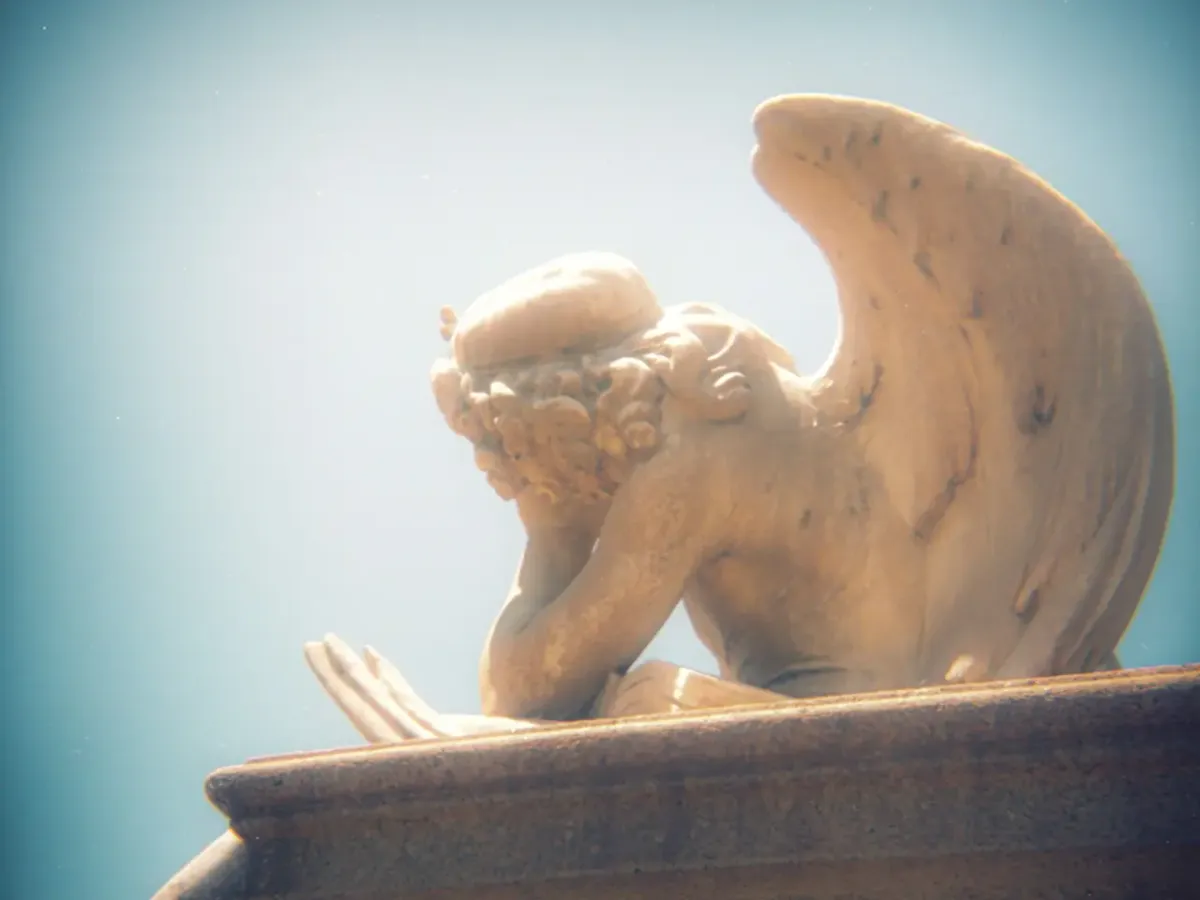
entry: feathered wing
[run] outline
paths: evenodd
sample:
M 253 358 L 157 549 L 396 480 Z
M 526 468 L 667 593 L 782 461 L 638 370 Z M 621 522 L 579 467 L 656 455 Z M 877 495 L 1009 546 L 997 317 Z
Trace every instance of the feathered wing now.
M 1173 483 L 1173 399 L 1155 320 L 1135 276 L 1107 237 L 1081 211 L 1014 160 L 929 119 L 887 104 L 843 97 L 798 94 L 766 102 L 755 113 L 754 174 L 768 194 L 807 231 L 829 259 L 838 287 L 843 322 L 839 342 L 819 379 L 816 398 L 821 417 L 852 436 L 924 553 L 926 678 L 940 678 L 954 659 L 970 654 L 992 678 L 1084 671 L 1103 665 L 1130 620 L 1155 564 L 1168 517 Z

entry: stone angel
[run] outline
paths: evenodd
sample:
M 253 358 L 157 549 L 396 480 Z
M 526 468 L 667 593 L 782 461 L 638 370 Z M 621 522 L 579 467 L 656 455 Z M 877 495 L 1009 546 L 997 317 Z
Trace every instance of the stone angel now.
M 770 99 L 754 113 L 753 173 L 761 186 L 822 250 L 836 279 L 842 322 L 835 348 L 820 372 L 800 374 L 787 351 L 754 325 L 713 304 L 662 307 L 635 265 L 607 252 L 568 255 L 520 275 L 478 299 L 460 318 L 443 313 L 451 354 L 432 370 L 433 393 L 450 429 L 473 443 L 477 464 L 501 498 L 515 502 L 528 539 L 516 575 L 484 647 L 480 668 L 483 716 L 445 716 L 428 708 L 393 666 L 371 649 L 361 659 L 333 635 L 305 649 L 320 682 L 371 741 L 520 730 L 540 723 L 621 714 L 622 686 L 681 683 L 688 673 L 658 662 L 629 670 L 679 602 L 719 664 L 720 679 L 691 678 L 692 689 L 675 691 L 676 708 L 905 689 L 929 685 L 1084 672 L 1116 665 L 1114 651 L 1153 572 L 1169 515 L 1174 462 L 1172 393 L 1160 334 L 1137 279 L 1110 240 L 1083 212 L 1015 160 L 926 117 L 880 102 L 820 94 Z

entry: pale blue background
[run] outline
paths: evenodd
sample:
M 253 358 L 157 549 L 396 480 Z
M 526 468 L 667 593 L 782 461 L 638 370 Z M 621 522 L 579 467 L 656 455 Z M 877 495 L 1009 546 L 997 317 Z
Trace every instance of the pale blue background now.
M 807 241 L 760 192 L 747 171 L 752 107 L 781 91 L 833 91 L 891 100 L 945 120 L 1023 159 L 1079 203 L 1122 245 L 1155 302 L 1171 353 L 1179 412 L 1179 478 L 1173 526 L 1155 583 L 1122 648 L 1129 665 L 1200 660 L 1197 572 L 1197 159 L 1197 16 L 1189 2 L 884 2 L 509 4 L 158 2 L 4 3 L 0 49 L 3 519 L 3 896 L 27 898 L 145 898 L 223 827 L 200 791 L 208 771 L 253 755 L 358 742 L 303 667 L 299 645 L 330 630 L 381 647 L 439 708 L 475 711 L 477 655 L 522 543 L 515 517 L 474 472 L 469 448 L 441 423 L 427 386 L 441 304 L 464 308 L 480 290 L 560 252 L 606 247 L 636 259 L 666 302 L 714 298 L 777 334 L 809 369 L 824 360 L 835 331 L 830 275 Z M 691 665 L 710 665 L 683 622 L 674 619 L 654 652 Z

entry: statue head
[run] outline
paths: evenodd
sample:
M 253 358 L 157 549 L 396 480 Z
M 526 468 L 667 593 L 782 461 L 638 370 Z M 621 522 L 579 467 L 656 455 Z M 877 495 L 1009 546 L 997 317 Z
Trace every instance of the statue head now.
M 750 405 L 752 371 L 773 363 L 792 370 L 791 357 L 757 328 L 715 306 L 698 303 L 662 310 L 641 273 L 628 261 L 610 253 L 582 253 L 561 257 L 518 276 L 480 297 L 460 319 L 444 308 L 442 334 L 451 343 L 452 357 L 437 361 L 432 372 L 434 395 L 449 426 L 474 444 L 476 462 L 496 492 L 507 500 L 530 488 L 552 500 L 594 503 L 610 499 L 635 468 L 657 453 L 672 422 L 698 418 L 713 422 L 734 422 L 743 417 Z

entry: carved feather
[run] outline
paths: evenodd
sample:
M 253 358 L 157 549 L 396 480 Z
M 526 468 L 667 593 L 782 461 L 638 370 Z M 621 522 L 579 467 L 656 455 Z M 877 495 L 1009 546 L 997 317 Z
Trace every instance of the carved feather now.
M 1100 666 L 1119 640 L 1150 578 L 1167 523 L 1173 486 L 1174 443 L 1171 388 L 1161 340 L 1149 305 L 1133 272 L 1109 239 L 1083 212 L 1015 160 L 930 119 L 884 103 L 835 96 L 793 95 L 767 101 L 755 112 L 754 174 L 764 189 L 822 247 L 836 278 L 842 317 L 839 341 L 818 379 L 816 402 L 822 421 L 846 431 L 881 475 L 891 503 L 911 528 L 911 540 L 925 545 L 926 657 L 933 670 L 967 653 L 981 659 L 993 678 L 1084 671 Z

